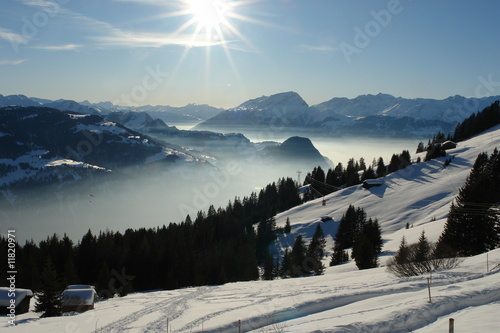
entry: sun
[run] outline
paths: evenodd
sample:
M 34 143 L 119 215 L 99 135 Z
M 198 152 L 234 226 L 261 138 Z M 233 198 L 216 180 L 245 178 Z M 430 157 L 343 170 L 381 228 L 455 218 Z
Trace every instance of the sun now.
M 232 8 L 228 1 L 221 0 L 191 0 L 187 3 L 189 7 L 188 12 L 192 14 L 192 18 L 197 25 L 197 29 L 209 31 L 213 29 L 220 30 L 221 26 L 226 26 L 228 23 L 227 18 L 230 14 Z

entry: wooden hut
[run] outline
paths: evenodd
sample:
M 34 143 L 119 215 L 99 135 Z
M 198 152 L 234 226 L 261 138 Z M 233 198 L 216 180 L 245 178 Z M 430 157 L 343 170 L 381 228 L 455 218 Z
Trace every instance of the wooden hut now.
M 362 185 L 362 187 L 366 189 L 370 189 L 370 188 L 379 186 L 383 185 L 384 181 L 381 179 L 368 179 L 370 180 L 365 180 Z
M 94 303 L 97 298 L 97 294 L 95 290 L 92 286 L 85 286 L 90 288 L 75 289 L 75 286 L 69 286 L 68 289 L 64 290 L 62 294 L 63 306 L 63 312 L 84 312 L 89 310 L 94 309 Z
M 17 315 L 29 312 L 30 305 L 30 301 L 33 296 L 33 292 L 31 290 L 27 289 L 16 288 L 12 290 L 6 287 L 0 287 L 0 314 L 4 315 L 7 314 L 13 314 Z M 11 304 L 15 304 L 14 308 Z
M 441 148 L 442 150 L 446 150 L 453 149 L 457 147 L 457 143 L 448 140 L 443 143 L 442 142 Z

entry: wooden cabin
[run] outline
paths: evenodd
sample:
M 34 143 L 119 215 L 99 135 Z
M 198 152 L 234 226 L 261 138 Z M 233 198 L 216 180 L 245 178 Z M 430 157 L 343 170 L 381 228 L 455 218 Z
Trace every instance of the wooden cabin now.
M 63 308 L 63 312 L 83 312 L 94 309 L 94 303 L 97 298 L 97 294 L 95 290 L 92 286 L 70 286 L 62 292 Z M 79 289 L 75 287 L 88 287 Z
M 379 186 L 383 185 L 384 181 L 381 179 L 368 179 L 370 180 L 365 180 L 362 185 L 362 187 L 366 189 L 370 189 L 370 188 Z
M 445 141 L 445 142 L 441 144 L 441 148 L 442 150 L 446 150 L 453 149 L 457 147 L 457 143 L 456 143 L 452 141 Z
M 17 315 L 29 312 L 30 305 L 30 301 L 33 296 L 33 292 L 28 289 L 15 288 L 15 290 L 13 291 L 6 287 L 0 287 L 0 314 L 4 315 L 12 313 L 11 304 L 11 300 L 15 300 L 15 307 L 13 310 L 15 315 Z

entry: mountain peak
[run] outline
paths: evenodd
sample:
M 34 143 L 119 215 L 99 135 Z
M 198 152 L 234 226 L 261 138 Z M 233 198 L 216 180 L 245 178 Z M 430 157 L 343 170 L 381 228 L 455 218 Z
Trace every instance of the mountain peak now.
M 294 109 L 306 109 L 310 107 L 302 98 L 298 93 L 291 91 L 288 92 L 283 92 L 268 96 L 264 96 L 246 101 L 236 108 L 235 110 L 247 109 L 252 110 L 267 110 L 272 109 L 277 107 L 282 108 L 286 107 Z

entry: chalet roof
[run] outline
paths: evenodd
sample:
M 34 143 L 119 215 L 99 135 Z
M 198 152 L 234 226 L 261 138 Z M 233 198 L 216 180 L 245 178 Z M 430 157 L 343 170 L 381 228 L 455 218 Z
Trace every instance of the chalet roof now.
M 95 287 L 91 285 L 70 285 L 66 287 L 66 290 L 79 289 L 94 289 L 95 291 Z
M 87 305 L 91 305 L 94 304 L 94 301 L 97 294 L 93 288 L 88 288 L 86 289 L 66 289 L 62 294 L 63 302 L 63 306 Z
M 16 307 L 17 306 L 26 298 L 24 297 L 31 297 L 33 296 L 33 292 L 31 290 L 27 289 L 16 288 L 14 292 L 15 292 Z M 0 287 L 0 306 L 4 307 L 5 306 L 9 306 L 10 304 L 10 300 L 14 297 L 10 297 L 10 293 L 9 288 L 5 287 Z

